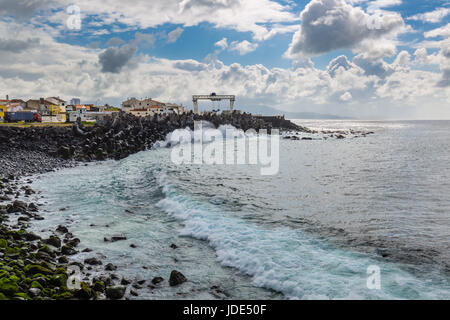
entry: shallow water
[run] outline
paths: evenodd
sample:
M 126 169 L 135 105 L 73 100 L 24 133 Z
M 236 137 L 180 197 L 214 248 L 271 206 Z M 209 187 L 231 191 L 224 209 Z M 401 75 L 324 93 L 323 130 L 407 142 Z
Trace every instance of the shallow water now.
M 450 298 L 449 268 L 450 226 L 450 163 L 450 122 L 400 122 L 304 121 L 299 123 L 316 129 L 363 130 L 375 131 L 375 135 L 357 139 L 304 141 L 282 140 L 280 146 L 280 173 L 275 176 L 261 176 L 258 166 L 217 166 L 174 165 L 170 160 L 171 149 L 161 148 L 140 153 L 117 162 L 109 161 L 43 175 L 31 186 L 45 197 L 46 220 L 37 222 L 33 227 L 40 232 L 64 223 L 82 241 L 81 246 L 93 249 L 93 253 L 78 254 L 75 258 L 81 260 L 96 253 L 105 263 L 111 262 L 119 267 L 117 273 L 132 278 L 151 280 L 155 276 L 168 277 L 171 270 L 176 269 L 184 273 L 190 282 L 175 288 L 165 285 L 157 289 L 142 288 L 139 298 L 160 298 L 313 299 L 386 299 Z M 381 270 L 381 290 L 368 290 L 367 285 L 367 267 L 377 265 Z M 102 240 L 115 234 L 124 234 L 129 239 L 113 243 Z M 211 286 L 218 286 L 224 293 L 217 293 Z M 136 250 L 129 247 L 130 243 L 137 244 Z M 169 248 L 171 243 L 177 244 L 177 249 Z

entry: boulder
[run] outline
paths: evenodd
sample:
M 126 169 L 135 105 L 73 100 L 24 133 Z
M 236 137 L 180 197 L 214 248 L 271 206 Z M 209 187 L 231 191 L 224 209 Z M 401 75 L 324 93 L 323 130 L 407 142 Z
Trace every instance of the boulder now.
M 117 266 L 115 266 L 111 263 L 109 263 L 105 266 L 105 270 L 108 271 L 113 271 L 117 270 Z
M 84 260 L 84 263 L 91 265 L 102 265 L 102 262 L 98 259 L 94 257 L 92 258 L 88 258 Z
M 126 287 L 122 286 L 112 286 L 114 287 L 110 287 L 106 288 L 106 297 L 110 299 L 117 300 L 123 298 L 124 294 L 125 296 Z
M 49 238 L 44 240 L 44 244 L 45 243 L 58 248 L 61 247 L 61 239 L 56 236 L 50 236 Z
M 187 281 L 186 277 L 180 272 L 176 270 L 173 270 L 170 275 L 169 282 L 170 286 L 174 286 L 179 285 Z
M 161 282 L 165 280 L 161 277 L 154 277 L 151 282 L 156 285 L 157 284 L 161 283 Z

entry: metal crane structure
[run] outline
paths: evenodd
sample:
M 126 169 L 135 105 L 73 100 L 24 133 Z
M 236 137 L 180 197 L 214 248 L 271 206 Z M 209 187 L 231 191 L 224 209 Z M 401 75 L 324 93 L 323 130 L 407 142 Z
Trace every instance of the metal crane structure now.
M 235 95 L 217 95 L 216 93 L 212 93 L 209 95 L 193 95 L 194 113 L 198 114 L 198 100 L 207 100 L 214 101 L 229 100 L 230 102 L 230 111 L 233 112 L 233 109 L 235 101 Z

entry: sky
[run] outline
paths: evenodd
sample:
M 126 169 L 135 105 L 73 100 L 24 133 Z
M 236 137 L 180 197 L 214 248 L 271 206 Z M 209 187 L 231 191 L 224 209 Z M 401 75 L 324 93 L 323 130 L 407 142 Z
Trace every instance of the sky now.
M 150 97 L 157 100 L 182 104 L 192 109 L 192 94 L 236 94 L 236 108 L 256 112 L 272 108 L 278 112 L 312 112 L 366 119 L 450 119 L 450 0 L 230 0 L 105 0 L 101 1 L 85 0 L 74 1 L 58 0 L 0 0 L 0 100 L 7 96 L 25 99 L 56 96 L 69 100 L 75 96 L 85 103 L 107 104 L 118 106 L 129 97 L 143 98 Z M 227 103 L 202 102 L 201 109 L 226 108 Z

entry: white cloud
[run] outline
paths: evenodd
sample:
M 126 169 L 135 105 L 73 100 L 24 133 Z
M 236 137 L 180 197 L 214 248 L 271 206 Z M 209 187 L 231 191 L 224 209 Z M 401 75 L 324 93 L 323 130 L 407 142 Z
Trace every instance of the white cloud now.
M 407 30 L 400 14 L 392 12 L 379 10 L 371 16 L 361 8 L 353 6 L 345 0 L 312 0 L 301 13 L 302 24 L 300 28 L 294 35 L 286 56 L 295 59 L 304 56 L 311 56 L 323 54 L 337 49 L 352 49 L 359 53 L 363 53 L 368 57 L 378 58 L 395 54 L 395 39 L 398 34 Z
M 0 21 L 0 40 L 5 41 L 39 38 L 39 44 L 16 52 L 3 50 L 0 62 L 0 80 L 2 84 L 2 91 L 14 97 L 37 98 L 44 96 L 59 95 L 65 98 L 79 96 L 85 101 L 99 101 L 117 105 L 128 96 L 144 97 L 148 96 L 167 101 L 180 102 L 191 106 L 191 95 L 195 93 L 224 92 L 238 95 L 237 107 L 263 105 L 270 106 L 287 111 L 312 111 L 326 113 L 347 114 L 359 117 L 384 117 L 395 112 L 396 116 L 414 117 L 414 111 L 424 107 L 429 114 L 450 116 L 445 107 L 450 99 L 449 72 L 449 46 L 442 44 L 439 54 L 429 54 L 422 49 L 414 56 L 417 60 L 420 55 L 426 64 L 436 60 L 441 68 L 441 73 L 412 69 L 411 58 L 406 52 L 399 53 L 391 64 L 381 59 L 370 59 L 361 53 L 352 60 L 344 56 L 340 56 L 330 62 L 326 70 L 316 69 L 309 59 L 302 60 L 291 68 L 268 68 L 259 64 L 245 66 L 238 63 L 227 65 L 213 57 L 206 61 L 160 59 L 144 55 L 132 55 L 132 61 L 109 65 L 110 70 L 119 72 L 100 72 L 104 66 L 98 58 L 105 51 L 57 42 L 58 34 L 28 25 Z M 152 39 L 149 34 L 135 36 L 143 41 Z M 120 48 L 132 45 L 118 43 L 115 53 L 120 53 Z
M 216 42 L 215 45 L 217 47 L 218 47 L 223 50 L 227 48 L 228 48 L 228 42 L 227 38 L 222 38 L 221 40 Z
M 241 42 L 234 41 L 236 42 L 232 42 L 230 47 L 230 51 L 238 51 L 240 55 L 245 55 L 256 50 L 258 46 L 258 44 L 256 43 L 250 43 L 249 41 L 245 40 Z
M 424 35 L 426 38 L 445 37 L 450 37 L 450 23 L 446 25 L 436 29 L 434 29 L 424 33 Z
M 287 32 L 276 23 L 295 22 L 299 20 L 298 16 L 290 12 L 290 6 L 281 4 L 272 0 L 151 0 L 135 0 L 125 5 L 121 0 L 105 0 L 101 1 L 77 0 L 76 5 L 80 7 L 82 16 L 94 19 L 99 26 L 123 24 L 129 27 L 145 29 L 162 25 L 166 23 L 177 24 L 186 27 L 194 26 L 204 22 L 210 23 L 219 28 L 224 28 L 236 30 L 240 32 L 251 32 L 255 40 L 260 41 L 276 33 Z M 68 0 L 53 0 L 55 8 L 64 9 L 73 2 Z
M 370 6 L 375 7 L 383 8 L 400 5 L 402 4 L 402 0 L 375 0 L 370 2 Z
M 167 42 L 169 43 L 173 43 L 177 41 L 178 39 L 182 34 L 184 30 L 183 28 L 179 27 L 174 30 L 168 33 L 168 38 Z
M 450 15 L 450 8 L 437 8 L 436 10 L 429 12 L 418 14 L 415 15 L 408 18 L 408 20 L 412 20 L 425 22 L 430 23 L 437 23 L 441 22 L 444 18 Z
M 349 101 L 353 98 L 350 92 L 346 91 L 348 92 L 346 92 L 340 96 L 340 100 L 344 102 L 348 102 Z

